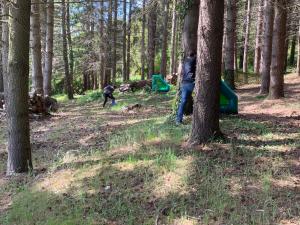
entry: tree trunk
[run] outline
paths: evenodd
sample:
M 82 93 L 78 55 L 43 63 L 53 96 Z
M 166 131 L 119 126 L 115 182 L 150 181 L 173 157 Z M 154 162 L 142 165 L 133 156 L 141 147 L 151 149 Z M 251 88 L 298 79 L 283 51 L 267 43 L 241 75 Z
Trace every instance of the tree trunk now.
M 41 45 L 42 61 L 42 65 L 43 79 L 45 76 L 45 63 L 46 51 L 46 47 L 47 23 L 47 10 L 48 4 L 47 0 L 40 0 L 41 7 L 40 8 L 40 19 L 41 37 Z
M 142 29 L 141 46 L 141 79 L 144 80 L 145 80 L 145 35 L 146 19 L 145 10 L 146 0 L 143 0 L 143 8 L 142 25 Z
M 3 67 L 2 58 L 2 54 L 0 54 L 0 92 L 4 92 L 3 74 Z M 0 13 L 2 20 L 4 15 L 3 12 L 3 6 L 1 2 L 0 4 Z M 4 25 L 4 22 L 1 22 L 0 27 L 0 34 L 2 34 L 2 29 Z M 3 43 L 1 43 L 0 48 L 1 52 L 0 50 L 1 53 L 3 48 Z
M 117 64 L 117 32 L 118 26 L 118 1 L 116 0 L 114 0 L 114 14 L 113 37 L 112 49 L 113 53 L 112 66 L 112 75 L 113 73 L 112 82 L 115 83 L 116 83 Z
M 130 0 L 129 3 L 129 13 L 128 18 L 127 35 L 127 60 L 126 67 L 127 65 L 126 76 L 127 74 L 126 80 L 129 81 L 130 79 L 130 74 L 131 58 L 131 31 L 132 9 L 133 0 Z
M 37 93 L 39 95 L 43 95 L 43 80 L 42 65 L 41 42 L 40 21 L 40 5 L 40 1 L 38 0 L 32 0 L 31 13 L 31 19 L 32 39 L 31 43 L 32 53 L 32 77 L 33 91 Z
M 161 69 L 160 71 L 161 75 L 165 78 L 167 75 L 167 57 L 168 39 L 168 30 L 169 12 L 169 1 L 167 0 L 163 0 L 164 15 L 163 24 L 163 35 L 162 46 L 161 63 Z
M 71 30 L 70 13 L 70 0 L 67 0 L 66 12 L 66 16 L 67 34 L 68 49 L 69 53 L 69 64 L 70 68 L 69 73 L 71 84 L 73 84 L 74 70 L 74 55 L 73 50 L 72 37 Z
M 286 73 L 287 71 L 287 67 L 289 62 L 288 61 L 289 44 L 289 40 L 287 37 L 285 41 L 284 54 L 284 67 L 283 72 Z
M 4 77 L 7 76 L 8 70 L 8 62 L 9 44 L 9 27 L 8 23 L 9 17 L 8 18 L 9 10 L 8 3 L 6 2 L 2 2 L 2 12 L 3 16 L 2 18 L 4 22 L 2 24 L 2 38 L 1 36 L 2 42 L 2 62 L 3 82 L 3 90 L 5 85 L 4 82 Z
M 99 89 L 103 89 L 104 88 L 105 64 L 105 55 L 104 32 L 104 1 L 101 1 L 100 4 L 100 12 L 99 31 L 100 36 L 99 61 Z M 86 79 L 88 83 L 88 79 L 86 77 Z
M 260 94 L 267 94 L 269 93 L 270 81 L 270 67 L 271 65 L 272 47 L 273 23 L 274 19 L 274 12 L 273 3 L 268 0 L 264 0 L 264 20 L 263 45 L 262 49 L 261 70 L 261 83 Z
M 235 89 L 235 74 L 234 69 L 235 57 L 234 49 L 235 51 L 235 43 L 236 23 L 236 0 L 228 0 L 226 1 L 227 17 L 226 22 L 225 43 L 225 56 L 224 60 L 225 66 L 225 75 L 224 77 L 227 84 L 233 89 Z
M 113 38 L 112 31 L 112 18 L 113 8 L 113 4 L 112 0 L 111 0 L 107 3 L 109 3 L 108 8 L 108 13 L 107 18 L 108 16 L 107 29 L 107 40 L 108 40 L 106 44 L 107 44 L 106 53 L 106 64 L 107 68 L 105 68 L 105 79 L 104 84 L 105 86 L 111 83 L 112 73 L 112 36 Z
M 127 28 L 127 19 L 126 15 L 127 13 L 127 1 L 123 1 L 123 44 L 122 42 L 123 50 L 123 82 L 127 81 L 127 69 L 126 52 L 126 44 Z
M 193 0 L 193 1 L 188 9 L 187 8 L 186 14 L 184 18 L 182 36 L 182 43 L 183 59 L 187 56 L 189 52 L 197 52 L 197 34 L 198 28 L 199 12 L 199 8 L 200 0 Z M 182 64 L 183 60 L 182 59 L 178 67 L 178 72 L 177 93 L 175 98 L 175 102 L 173 110 L 173 114 L 176 114 L 180 103 L 181 97 L 181 91 L 182 73 L 182 69 L 183 65 Z M 189 115 L 192 114 L 193 108 L 193 99 L 191 96 L 187 101 L 187 103 L 185 109 L 185 115 Z
M 256 33 L 255 46 L 254 71 L 256 74 L 260 74 L 261 55 L 262 43 L 262 38 L 263 20 L 263 8 L 264 0 L 260 0 L 258 4 L 259 4 L 258 11 L 257 22 Z
M 172 19 L 172 26 L 171 43 L 171 55 L 170 72 L 172 74 L 174 74 L 176 70 L 176 62 L 175 64 L 176 58 L 176 54 L 177 42 L 176 44 L 177 36 L 177 13 L 176 8 L 177 4 L 177 0 L 173 0 L 173 4 Z
M 297 73 L 299 77 L 300 75 L 300 19 L 299 21 L 299 25 L 298 40 L 298 50 L 297 65 Z
M 271 77 L 270 84 L 270 90 L 269 97 L 272 99 L 278 99 L 284 97 L 284 78 L 283 74 L 284 66 L 285 46 L 286 30 L 287 15 L 286 6 L 286 0 L 277 0 L 275 6 L 275 10 L 274 27 L 272 45 L 272 59 L 270 77 Z
M 10 26 L 10 38 L 9 51 L 8 72 L 5 77 L 5 100 L 7 116 L 8 142 L 8 150 L 7 175 L 11 175 L 15 173 L 20 173 L 27 172 L 32 169 L 32 165 L 30 141 L 30 134 L 28 108 L 28 99 L 29 67 L 30 18 L 31 2 L 32 1 L 16 0 L 10 10 L 9 24 Z
M 289 66 L 294 66 L 295 60 L 296 44 L 296 36 L 294 36 L 292 40 L 291 49 L 291 51 L 289 59 Z
M 148 16 L 148 77 L 146 78 L 150 79 L 153 77 L 152 76 L 155 72 L 155 62 L 156 42 L 156 30 L 157 14 L 156 10 L 157 4 L 156 2 L 151 2 L 151 3 Z
M 246 28 L 245 36 L 244 49 L 243 67 L 244 79 L 244 83 L 248 84 L 248 57 L 249 43 L 249 39 L 251 23 L 251 0 L 248 0 L 247 3 L 247 11 Z
M 63 47 L 63 55 L 65 74 L 65 87 L 67 95 L 70 100 L 74 98 L 73 94 L 73 90 L 72 81 L 69 70 L 68 50 L 67 32 L 66 27 L 66 7 L 65 0 L 62 0 L 62 29 Z
M 224 10 L 224 1 L 220 0 L 201 0 L 200 3 L 199 18 L 197 63 L 196 88 L 195 100 L 192 125 L 192 131 L 189 143 L 193 145 L 204 143 L 219 135 L 220 135 L 219 120 L 219 110 L 221 73 L 222 55 L 223 26 Z
M 44 77 L 44 92 L 45 96 L 50 96 L 51 94 L 52 89 L 51 85 L 52 79 L 53 57 L 53 53 L 54 29 L 54 0 L 48 0 L 47 15 L 46 37 L 46 51 L 45 58 Z

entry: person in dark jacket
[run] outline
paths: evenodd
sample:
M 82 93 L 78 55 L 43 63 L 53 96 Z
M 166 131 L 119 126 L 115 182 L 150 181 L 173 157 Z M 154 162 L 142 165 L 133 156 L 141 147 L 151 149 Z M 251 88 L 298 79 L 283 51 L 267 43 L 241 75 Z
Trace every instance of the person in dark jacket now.
M 183 120 L 184 110 L 188 98 L 192 95 L 195 85 L 196 66 L 197 62 L 196 54 L 193 52 L 189 52 L 188 56 L 185 59 L 183 63 L 182 73 L 183 79 L 182 77 L 181 90 L 181 101 L 178 110 L 177 114 L 176 121 L 177 124 L 181 124 Z
M 116 103 L 115 99 L 113 95 L 113 93 L 115 89 L 115 87 L 111 85 L 107 85 L 103 90 L 104 101 L 103 106 L 104 108 L 107 102 L 109 97 L 112 101 L 112 106 L 116 105 Z

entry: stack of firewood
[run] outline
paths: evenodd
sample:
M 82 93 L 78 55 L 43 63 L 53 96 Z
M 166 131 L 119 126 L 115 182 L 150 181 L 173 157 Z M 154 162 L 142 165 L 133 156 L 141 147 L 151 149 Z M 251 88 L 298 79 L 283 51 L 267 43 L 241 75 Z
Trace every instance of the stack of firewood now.
M 44 114 L 52 112 L 56 112 L 58 109 L 58 104 L 57 100 L 48 96 L 44 97 L 33 92 L 34 93 L 29 93 L 28 104 L 29 102 L 29 112 L 35 114 Z M 0 109 L 2 109 L 3 110 L 5 108 L 4 95 L 3 93 L 0 93 Z
M 135 81 L 131 83 L 126 84 L 122 84 L 119 89 L 121 93 L 122 92 L 125 92 L 132 91 L 132 92 L 146 88 L 147 86 L 151 87 L 152 83 L 152 80 L 143 80 L 139 81 Z
M 169 75 L 168 74 L 167 79 L 168 83 L 169 83 L 173 85 L 177 85 L 178 75 L 179 74 L 174 73 Z

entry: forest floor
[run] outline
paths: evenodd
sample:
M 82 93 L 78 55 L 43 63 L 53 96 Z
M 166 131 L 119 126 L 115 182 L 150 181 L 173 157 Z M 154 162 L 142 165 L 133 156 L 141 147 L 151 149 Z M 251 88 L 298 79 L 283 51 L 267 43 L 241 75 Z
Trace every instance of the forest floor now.
M 209 144 L 190 149 L 184 144 L 188 137 L 190 128 L 190 117 L 183 126 L 176 126 L 166 120 L 170 113 L 174 91 L 164 95 L 143 93 L 118 94 L 118 106 L 104 109 L 101 106 L 102 98 L 100 93 L 92 92 L 71 102 L 62 101 L 60 111 L 45 119 L 32 119 L 31 124 L 32 144 L 34 167 L 32 174 L 9 178 L 5 177 L 5 166 L 7 155 L 5 151 L 5 124 L 2 117 L 0 121 L 0 225 L 89 225 L 96 224 L 119 225 L 164 224 L 185 225 L 202 224 L 219 225 L 223 224 L 244 225 L 265 225 L 269 224 L 300 225 L 300 78 L 295 75 L 286 75 L 286 98 L 279 100 L 269 100 L 262 96 L 257 96 L 258 84 L 252 84 L 238 87 L 240 102 L 240 114 L 221 117 L 221 128 L 227 138 L 221 141 L 214 141 Z M 122 107 L 133 103 L 140 103 L 142 108 L 132 111 L 124 111 Z

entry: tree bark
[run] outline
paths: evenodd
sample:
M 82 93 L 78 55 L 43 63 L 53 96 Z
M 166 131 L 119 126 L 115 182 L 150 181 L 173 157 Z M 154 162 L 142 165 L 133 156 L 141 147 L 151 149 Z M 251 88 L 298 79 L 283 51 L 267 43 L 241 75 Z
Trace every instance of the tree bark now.
M 228 0 L 226 1 L 227 17 L 226 21 L 225 44 L 225 56 L 224 60 L 225 66 L 225 74 L 224 79 L 227 84 L 233 89 L 235 89 L 235 73 L 234 69 L 235 59 L 235 55 L 234 51 L 235 51 L 236 19 L 236 0 Z
M 5 89 L 4 78 L 6 75 L 7 77 L 8 69 L 8 62 L 9 44 L 9 27 L 8 23 L 9 17 L 9 11 L 8 2 L 3 1 L 2 4 L 2 12 L 3 16 L 2 18 L 4 22 L 2 24 L 2 38 L 1 36 L 2 42 L 2 53 L 1 51 L 2 57 L 2 64 L 3 82 L 3 89 Z
M 181 90 L 183 59 L 187 56 L 189 52 L 197 52 L 197 34 L 198 28 L 199 12 L 199 8 L 200 0 L 193 0 L 190 6 L 187 10 L 183 23 L 182 39 L 182 43 L 183 58 L 179 64 L 178 69 L 178 70 L 177 93 L 175 98 L 175 102 L 173 110 L 173 114 L 176 114 L 178 109 L 179 104 L 181 99 Z M 193 99 L 191 95 L 190 97 L 187 101 L 187 103 L 185 109 L 185 113 L 186 115 L 190 115 L 192 113 L 193 109 Z
M 127 69 L 126 52 L 126 48 L 127 50 L 126 44 L 127 28 L 127 4 L 126 2 L 128 1 L 123 1 L 123 44 L 122 42 L 123 48 L 123 82 L 127 81 Z
M 3 74 L 3 69 L 2 54 L 0 54 L 0 92 L 4 92 Z M 2 3 L 0 3 L 0 14 L 3 21 L 3 16 L 4 16 L 3 12 L 3 10 L 4 12 Z M 0 27 L 0 34 L 2 34 L 2 29 L 4 25 L 4 22 L 1 22 Z M 2 52 L 3 46 L 3 41 L 0 46 L 0 52 Z
M 145 80 L 145 56 L 146 58 L 145 51 L 145 35 L 146 21 L 146 17 L 145 10 L 146 0 L 143 0 L 143 8 L 142 25 L 142 29 L 141 46 L 141 79 L 144 80 Z
M 176 62 L 175 64 L 176 59 L 176 55 L 177 43 L 176 44 L 177 38 L 177 13 L 176 8 L 177 4 L 177 0 L 173 0 L 173 4 L 172 19 L 172 26 L 171 43 L 171 58 L 170 69 L 170 73 L 173 74 L 176 72 Z
M 156 32 L 157 14 L 156 10 L 157 3 L 155 2 L 151 2 L 152 5 L 148 6 L 150 7 L 148 17 L 148 77 L 146 78 L 150 79 L 153 77 L 152 76 L 155 72 L 155 62 L 156 42 Z
M 44 80 L 44 92 L 45 96 L 50 96 L 52 91 L 52 84 L 51 86 L 52 80 L 53 59 L 53 55 L 54 27 L 54 0 L 48 0 L 47 13 L 46 37 L 46 45 L 45 58 L 44 77 L 43 82 Z
M 31 0 L 15 0 L 14 6 L 10 7 L 10 15 L 9 19 L 10 29 L 8 72 L 5 77 L 5 100 L 7 116 L 8 142 L 8 150 L 7 175 L 11 175 L 17 173 L 27 172 L 32 169 L 32 165 L 30 141 L 30 134 L 28 108 L 28 100 L 29 68 L 30 17 L 31 5 Z
M 108 20 L 107 25 L 107 39 L 108 41 L 106 42 L 107 46 L 106 51 L 106 64 L 107 68 L 105 68 L 105 75 L 104 84 L 105 86 L 111 83 L 112 73 L 112 36 L 113 38 L 112 31 L 112 25 L 113 27 L 112 21 L 113 5 L 113 1 L 111 0 L 107 3 L 109 3 L 108 7 L 108 11 L 107 20 Z
M 68 49 L 69 53 L 69 65 L 70 69 L 69 72 L 70 80 L 71 84 L 73 84 L 74 70 L 74 58 L 73 47 L 72 38 L 71 29 L 70 12 L 70 0 L 67 0 L 66 12 L 66 16 L 67 34 Z
M 99 58 L 100 62 L 99 63 L 99 89 L 100 89 L 104 88 L 105 64 L 105 56 L 104 33 L 104 3 L 102 0 L 100 3 L 100 14 L 99 27 L 100 39 Z M 86 78 L 86 82 L 88 82 L 88 78 Z
M 244 49 L 243 67 L 244 79 L 244 83 L 247 84 L 248 82 L 248 57 L 249 43 L 249 39 L 251 23 L 251 0 L 248 0 L 247 3 L 247 11 L 246 28 L 245 36 Z
M 289 59 L 289 66 L 294 66 L 295 60 L 296 44 L 296 36 L 294 36 L 292 40 L 291 49 L 291 51 Z
M 133 0 L 130 0 L 129 3 L 129 13 L 128 18 L 127 35 L 127 60 L 126 67 L 127 65 L 126 74 L 127 75 L 126 80 L 129 81 L 130 79 L 130 74 L 131 58 L 131 32 L 132 12 L 132 8 Z
M 298 50 L 297 65 L 297 73 L 299 77 L 300 75 L 300 21 L 299 19 L 299 24 L 298 39 Z
M 32 39 L 31 43 L 32 53 L 32 77 L 33 91 L 37 93 L 39 95 L 43 95 L 43 79 L 42 64 L 41 43 L 40 19 L 40 1 L 38 0 L 32 0 L 31 13 L 31 19 Z
M 220 90 L 221 75 L 222 53 L 223 28 L 224 8 L 224 1 L 220 0 L 201 0 L 200 3 L 199 17 L 198 40 L 197 68 L 196 83 L 196 90 L 192 126 L 192 131 L 189 143 L 193 145 L 204 143 L 219 135 L 220 135 L 219 120 L 219 112 Z
M 272 59 L 270 77 L 271 77 L 270 84 L 270 89 L 269 98 L 274 99 L 278 99 L 284 97 L 284 77 L 283 75 L 285 58 L 284 60 L 285 52 L 285 46 L 286 30 L 287 14 L 286 7 L 287 3 L 286 0 L 277 0 L 275 6 L 275 10 L 274 27 L 272 45 Z
M 260 0 L 258 4 L 258 11 L 257 22 L 256 33 L 255 46 L 254 71 L 256 74 L 260 74 L 261 55 L 262 43 L 262 38 L 263 20 L 263 8 L 264 0 Z
M 116 0 L 114 0 L 114 16 L 113 35 L 112 52 L 113 50 L 112 63 L 112 75 L 113 73 L 112 82 L 115 83 L 116 83 L 117 64 L 117 38 L 118 20 L 118 1 Z
M 45 66 L 46 48 L 46 42 L 47 36 L 46 38 L 47 32 L 47 14 L 48 0 L 40 0 L 41 7 L 40 8 L 40 19 L 41 37 L 41 45 L 42 61 L 42 65 L 43 79 L 45 76 Z M 50 5 L 50 2 L 49 3 Z
M 169 12 L 169 1 L 167 0 L 163 0 L 163 8 L 164 12 L 163 25 L 163 36 L 162 45 L 161 62 L 161 68 L 160 72 L 163 77 L 165 78 L 167 75 L 167 57 L 168 39 L 168 30 Z
M 68 48 L 67 32 L 66 25 L 66 5 L 65 0 L 62 0 L 62 30 L 63 48 L 63 55 L 65 74 L 65 87 L 67 95 L 70 100 L 74 98 L 73 94 L 73 90 L 72 81 L 69 70 Z
M 270 68 L 271 64 L 272 48 L 273 25 L 274 17 L 274 8 L 273 3 L 269 0 L 264 0 L 264 20 L 263 45 L 262 49 L 261 70 L 261 83 L 260 94 L 267 94 L 269 93 L 270 81 Z

